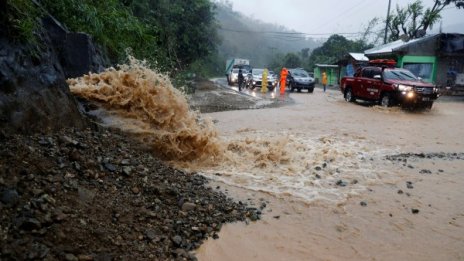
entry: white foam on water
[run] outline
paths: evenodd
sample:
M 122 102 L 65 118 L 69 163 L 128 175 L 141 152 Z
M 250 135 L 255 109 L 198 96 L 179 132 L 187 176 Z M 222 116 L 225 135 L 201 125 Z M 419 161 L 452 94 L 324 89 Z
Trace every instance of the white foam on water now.
M 229 144 L 228 158 L 230 163 L 211 168 L 201 168 L 197 170 L 206 177 L 232 185 L 258 191 L 262 191 L 278 195 L 286 195 L 296 197 L 309 202 L 319 200 L 341 202 L 351 195 L 356 195 L 365 190 L 370 185 L 380 182 L 382 178 L 391 176 L 381 163 L 383 156 L 393 152 L 381 149 L 376 149 L 374 145 L 361 137 L 337 137 L 328 135 L 315 138 L 303 133 L 272 133 L 259 131 L 245 133 L 241 132 L 236 136 L 230 137 L 225 141 Z

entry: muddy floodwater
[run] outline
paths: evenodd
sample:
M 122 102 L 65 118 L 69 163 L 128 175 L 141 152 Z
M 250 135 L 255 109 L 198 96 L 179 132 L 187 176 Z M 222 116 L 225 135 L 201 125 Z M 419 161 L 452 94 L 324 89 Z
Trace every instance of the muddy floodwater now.
M 262 212 L 262 221 L 224 225 L 217 240 L 210 239 L 196 252 L 199 260 L 464 260 L 464 254 L 464 102 L 443 97 L 429 112 L 407 112 L 397 108 L 385 108 L 345 102 L 338 91 L 331 89 L 326 94 L 317 89 L 312 93 L 292 93 L 283 98 L 267 94 L 260 104 L 261 93 L 212 90 L 200 97 L 216 100 L 218 106 L 230 107 L 230 99 L 241 103 L 240 110 L 202 114 L 191 110 L 190 106 L 208 110 L 212 105 L 198 102 L 189 106 L 187 98 L 173 86 L 167 77 L 146 67 L 143 62 L 132 59 L 130 64 L 68 81 L 72 92 L 91 103 L 83 105 L 87 114 L 100 119 L 101 124 L 121 129 L 133 134 L 149 151 L 177 168 L 196 172 L 209 178 L 214 189 L 220 190 L 237 200 L 243 201 Z M 255 109 L 272 104 L 273 108 Z
M 233 111 L 203 114 L 213 119 L 220 137 L 231 144 L 243 142 L 259 145 L 257 150 L 266 150 L 269 155 L 257 164 L 253 155 L 266 153 L 247 150 L 239 146 L 235 164 L 199 169 L 203 174 L 216 181 L 213 186 L 242 201 L 253 202 L 258 207 L 266 204 L 261 221 L 248 224 L 228 224 L 223 227 L 217 240 L 209 239 L 197 252 L 198 260 L 464 260 L 464 102 L 444 97 L 436 103 L 431 111 L 419 112 L 406 112 L 398 108 L 385 108 L 345 102 L 338 91 L 332 90 L 325 93 L 317 88 L 314 93 L 291 93 L 296 104 L 279 108 Z M 271 157 L 281 157 L 276 161 Z

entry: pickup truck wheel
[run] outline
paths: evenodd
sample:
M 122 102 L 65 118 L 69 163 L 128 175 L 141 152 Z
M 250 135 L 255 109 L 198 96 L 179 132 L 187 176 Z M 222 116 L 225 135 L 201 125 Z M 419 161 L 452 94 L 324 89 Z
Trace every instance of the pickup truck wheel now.
M 354 102 L 355 100 L 355 98 L 352 92 L 351 88 L 347 88 L 349 89 L 346 89 L 345 96 L 345 100 L 349 102 Z
M 391 107 L 392 105 L 392 100 L 390 94 L 387 93 L 382 95 L 380 101 L 380 105 L 384 107 Z
M 313 93 L 314 89 L 315 88 L 309 88 L 308 91 L 308 93 Z
M 298 92 L 302 92 L 300 91 L 303 89 L 299 88 L 297 90 Z
M 289 82 L 288 87 L 290 90 L 290 92 L 294 92 L 295 88 L 294 88 L 292 83 L 290 83 Z
M 433 105 L 433 102 L 430 102 L 426 104 L 426 109 L 431 110 Z

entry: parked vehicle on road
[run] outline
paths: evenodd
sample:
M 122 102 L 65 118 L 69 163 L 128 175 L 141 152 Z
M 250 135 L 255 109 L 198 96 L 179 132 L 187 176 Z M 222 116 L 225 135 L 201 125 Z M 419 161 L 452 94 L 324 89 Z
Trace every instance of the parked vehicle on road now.
M 439 97 L 438 89 L 432 84 L 423 81 L 408 70 L 394 67 L 395 61 L 375 60 L 370 62 L 370 66 L 364 67 L 352 77 L 343 77 L 340 85 L 340 89 L 347 101 L 353 102 L 357 99 L 370 101 L 374 101 L 383 106 L 388 107 L 396 105 L 400 105 L 404 107 L 425 108 L 432 108 L 433 102 Z
M 256 87 L 261 87 L 262 85 L 262 74 L 264 70 L 264 69 L 257 68 L 253 68 L 252 71 L 252 76 L 251 89 L 253 89 Z M 277 78 L 275 74 L 271 73 L 273 71 L 269 71 L 268 74 L 267 78 L 268 80 L 268 84 L 267 88 L 272 91 L 276 87 L 277 83 Z
M 288 89 L 292 92 L 296 89 L 299 93 L 303 89 L 307 89 L 308 93 L 312 93 L 314 90 L 315 82 L 314 78 L 311 77 L 308 72 L 307 73 L 304 69 L 298 68 L 294 68 L 296 69 L 289 69 L 288 71 L 287 80 L 286 84 Z
M 226 65 L 225 74 L 229 85 L 234 85 L 232 84 L 237 83 L 237 79 L 238 69 L 241 68 L 246 70 L 249 71 L 251 70 L 250 63 L 249 59 L 234 58 L 233 59 L 229 59 L 226 61 Z M 232 74 L 235 73 L 235 75 Z

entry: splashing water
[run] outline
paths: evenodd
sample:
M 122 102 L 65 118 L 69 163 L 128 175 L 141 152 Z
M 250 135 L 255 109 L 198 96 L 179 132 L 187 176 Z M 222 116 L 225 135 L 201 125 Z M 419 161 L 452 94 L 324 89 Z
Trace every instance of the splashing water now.
M 111 68 L 99 74 L 91 74 L 75 79 L 68 80 L 71 92 L 86 99 L 100 102 L 102 106 L 117 118 L 129 119 L 131 121 L 113 121 L 113 127 L 118 127 L 136 134 L 142 139 L 145 144 L 150 144 L 157 154 L 168 160 L 174 160 L 186 161 L 190 160 L 213 161 L 221 155 L 222 148 L 217 136 L 217 132 L 212 126 L 212 122 L 208 120 L 200 120 L 197 113 L 190 111 L 186 99 L 177 89 L 173 88 L 168 77 L 148 68 L 144 62 L 129 57 L 130 65 L 120 65 L 118 70 Z M 117 126 L 120 122 L 124 125 Z
M 130 57 L 128 65 L 120 65 L 118 70 L 111 68 L 99 74 L 91 74 L 75 79 L 68 80 L 72 92 L 86 99 L 99 102 L 105 110 L 105 121 L 108 126 L 117 127 L 135 134 L 145 144 L 149 144 L 155 153 L 179 168 L 199 172 L 206 176 L 229 184 L 276 194 L 286 194 L 309 201 L 321 199 L 332 201 L 339 201 L 364 189 L 366 185 L 380 178 L 379 171 L 373 171 L 376 167 L 372 162 L 373 158 L 381 158 L 385 153 L 371 149 L 364 140 L 351 137 L 348 141 L 342 138 L 326 136 L 317 138 L 309 137 L 304 133 L 276 133 L 257 131 L 248 129 L 240 130 L 235 136 L 219 137 L 210 119 L 201 119 L 197 112 L 190 111 L 187 101 L 181 92 L 173 87 L 168 77 L 150 69 L 142 62 Z M 350 185 L 343 188 L 336 184 L 340 180 Z

